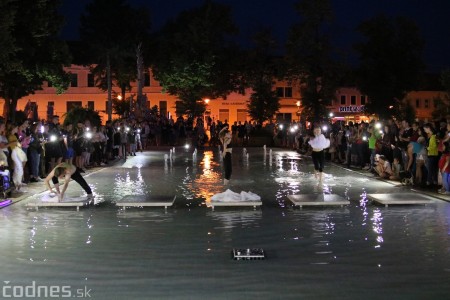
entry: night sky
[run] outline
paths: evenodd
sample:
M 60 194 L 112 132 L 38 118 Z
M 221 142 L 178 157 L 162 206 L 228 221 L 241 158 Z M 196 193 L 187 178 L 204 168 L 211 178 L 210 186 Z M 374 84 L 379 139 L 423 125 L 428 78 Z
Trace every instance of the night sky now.
M 428 71 L 439 72 L 445 68 L 450 68 L 450 0 L 331 0 L 334 12 L 333 45 L 350 54 L 350 60 L 354 59 L 352 45 L 359 40 L 360 36 L 354 31 L 360 22 L 382 13 L 389 16 L 406 16 L 416 21 L 421 31 L 421 35 L 426 43 L 424 57 Z M 284 44 L 289 27 L 299 21 L 299 17 L 292 7 L 299 0 L 216 0 L 214 1 L 232 6 L 234 19 L 240 30 L 241 40 L 246 40 L 260 26 L 270 27 L 280 44 Z M 148 6 L 151 16 L 152 30 L 156 30 L 162 27 L 167 20 L 175 18 L 180 11 L 200 6 L 204 0 L 129 0 L 128 3 L 137 6 Z M 79 17 L 85 6 L 91 0 L 63 0 L 61 11 L 65 17 L 67 23 L 62 32 L 62 37 L 69 40 L 78 39 Z

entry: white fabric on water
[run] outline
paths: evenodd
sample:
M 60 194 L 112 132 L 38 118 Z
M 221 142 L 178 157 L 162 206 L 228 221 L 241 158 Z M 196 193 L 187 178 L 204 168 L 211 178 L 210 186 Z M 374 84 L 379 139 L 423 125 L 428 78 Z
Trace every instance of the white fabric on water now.
M 53 197 L 49 194 L 44 195 L 41 199 L 44 202 L 59 202 L 59 197 L 57 196 L 53 196 Z
M 230 202 L 251 201 L 260 201 L 261 197 L 258 195 L 251 192 L 249 192 L 241 191 L 241 193 L 237 193 L 232 191 L 228 188 L 225 192 L 213 195 L 211 198 L 212 201 L 225 202 Z
M 317 149 L 322 149 L 329 148 L 330 146 L 330 140 L 326 138 L 325 137 L 323 134 L 318 135 L 320 136 L 315 137 L 312 139 L 310 139 L 308 143 L 310 144 L 312 148 Z

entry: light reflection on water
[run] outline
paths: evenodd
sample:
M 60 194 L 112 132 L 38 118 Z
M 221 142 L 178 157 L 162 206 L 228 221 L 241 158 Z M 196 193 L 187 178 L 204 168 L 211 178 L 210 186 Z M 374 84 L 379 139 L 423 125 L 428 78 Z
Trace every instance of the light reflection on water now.
M 172 163 L 164 161 L 164 153 L 143 155 L 137 164 L 130 159 L 125 167 L 109 168 L 98 174 L 85 178 L 99 196 L 110 204 L 128 195 L 176 194 L 177 198 L 174 207 L 165 212 L 163 208 L 121 210 L 109 204 L 75 211 L 70 209 L 52 209 L 28 210 L 19 204 L 0 210 L 0 246 L 3 279 L 26 284 L 36 279 L 55 284 L 86 285 L 93 288 L 95 299 L 158 298 L 174 299 L 199 298 L 217 299 L 246 298 L 274 298 L 297 299 L 299 294 L 309 298 L 331 298 L 339 294 L 355 299 L 365 298 L 371 283 L 384 287 L 377 296 L 400 295 L 406 291 L 418 298 L 429 298 L 433 293 L 449 292 L 448 279 L 450 267 L 449 205 L 380 208 L 367 200 L 366 193 L 399 189 L 373 180 L 363 180 L 341 169 L 327 165 L 324 185 L 317 185 L 313 175 L 311 162 L 287 151 L 273 151 L 271 165 L 266 151 L 250 148 L 248 162 L 243 158 L 240 150 L 233 154 L 233 174 L 229 187 L 223 186 L 222 166 L 217 151 L 199 152 L 194 160 L 192 153 L 178 151 Z M 262 196 L 264 206 L 256 210 L 249 208 L 222 208 L 211 211 L 203 204 L 215 193 L 223 192 L 227 188 L 237 192 L 250 190 Z M 313 208 L 293 209 L 286 196 L 290 194 L 323 192 L 341 195 L 351 200 L 351 204 L 344 208 Z M 269 253 L 267 260 L 241 263 L 230 260 L 230 250 L 235 247 L 261 247 Z M 79 188 L 71 182 L 71 194 L 79 193 Z M 423 277 L 434 284 L 428 287 L 423 285 Z

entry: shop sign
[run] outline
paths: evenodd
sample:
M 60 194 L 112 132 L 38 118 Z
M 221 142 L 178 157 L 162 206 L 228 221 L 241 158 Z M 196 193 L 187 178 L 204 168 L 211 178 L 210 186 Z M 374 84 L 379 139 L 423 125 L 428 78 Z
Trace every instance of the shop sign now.
M 222 105 L 245 105 L 245 102 L 222 102 Z
M 345 112 L 354 113 L 363 112 L 364 110 L 364 106 L 340 106 L 339 108 L 339 112 Z

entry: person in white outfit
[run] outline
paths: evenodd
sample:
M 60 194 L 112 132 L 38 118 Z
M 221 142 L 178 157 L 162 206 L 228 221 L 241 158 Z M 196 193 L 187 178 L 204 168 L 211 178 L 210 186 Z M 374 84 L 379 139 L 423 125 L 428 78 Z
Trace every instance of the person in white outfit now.
M 14 168 L 13 177 L 13 181 L 17 191 L 19 191 L 23 185 L 24 166 L 27 161 L 27 157 L 25 153 L 21 148 L 21 144 L 17 138 L 18 126 L 13 124 L 9 124 L 7 132 L 9 145 L 11 149 L 11 158 L 13 162 Z
M 324 158 L 325 160 L 324 153 L 324 149 L 330 147 L 330 140 L 326 138 L 322 133 L 320 127 L 315 127 L 313 133 L 314 133 L 314 137 L 310 139 L 308 143 L 312 148 L 312 158 L 314 165 L 315 171 L 315 175 L 316 179 L 319 179 L 319 182 L 322 182 L 323 176 Z

